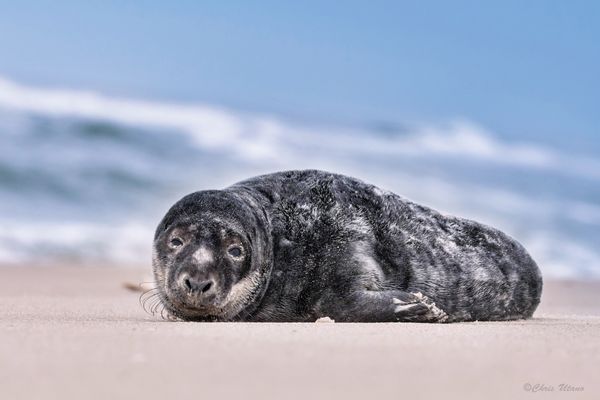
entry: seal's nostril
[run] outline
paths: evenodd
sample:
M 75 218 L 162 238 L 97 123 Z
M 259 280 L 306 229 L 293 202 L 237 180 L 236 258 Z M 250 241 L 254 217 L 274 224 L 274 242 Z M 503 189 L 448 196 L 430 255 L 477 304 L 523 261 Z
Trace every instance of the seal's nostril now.
M 214 286 L 214 281 L 211 279 L 205 280 L 201 280 L 197 277 L 190 276 L 186 274 L 181 276 L 180 284 L 182 289 L 186 291 L 188 295 L 193 296 L 200 295 L 200 296 L 208 294 Z
M 202 293 L 206 293 L 212 286 L 212 281 L 207 281 L 200 284 L 202 285 L 201 290 Z

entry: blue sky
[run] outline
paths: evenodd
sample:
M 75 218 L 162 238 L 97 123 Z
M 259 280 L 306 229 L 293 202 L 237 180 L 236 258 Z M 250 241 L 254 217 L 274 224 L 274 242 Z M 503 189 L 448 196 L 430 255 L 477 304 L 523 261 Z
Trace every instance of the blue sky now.
M 279 113 L 294 118 L 359 124 L 446 121 L 460 116 L 472 120 L 503 136 L 539 141 L 581 151 L 600 152 L 600 2 L 503 1 L 499 2 L 381 2 L 313 2 L 239 1 L 217 2 L 116 2 L 22 1 L 0 5 L 0 75 L 23 83 L 93 89 L 120 95 L 215 103 L 241 109 Z

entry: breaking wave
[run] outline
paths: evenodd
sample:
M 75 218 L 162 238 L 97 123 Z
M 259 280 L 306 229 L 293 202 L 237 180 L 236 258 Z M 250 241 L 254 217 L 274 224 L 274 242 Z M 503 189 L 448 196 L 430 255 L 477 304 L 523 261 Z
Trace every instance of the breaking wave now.
M 73 259 L 77 261 L 139 263 L 149 263 L 153 228 L 169 205 L 188 192 L 225 186 L 252 175 L 284 169 L 319 168 L 356 176 L 438 209 L 500 227 L 525 244 L 546 274 L 561 277 L 600 276 L 600 201 L 600 160 L 534 144 L 509 141 L 464 118 L 440 124 L 417 124 L 399 129 L 386 129 L 294 123 L 272 115 L 241 112 L 203 104 L 183 104 L 114 98 L 91 92 L 28 87 L 0 77 L 0 261 L 13 262 Z

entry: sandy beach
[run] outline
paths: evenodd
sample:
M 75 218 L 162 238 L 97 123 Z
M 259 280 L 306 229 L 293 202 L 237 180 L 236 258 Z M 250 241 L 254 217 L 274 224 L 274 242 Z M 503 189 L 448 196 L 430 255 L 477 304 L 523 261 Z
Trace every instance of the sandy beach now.
M 0 266 L 0 399 L 209 399 L 214 398 L 273 399 L 385 399 L 429 398 L 435 395 L 447 398 L 559 398 L 564 399 L 599 398 L 600 332 L 600 282 L 546 282 L 541 305 L 532 320 L 501 323 L 421 324 L 249 324 L 168 322 L 144 313 L 138 301 L 139 294 L 126 289 L 122 284 L 141 282 L 149 270 L 133 268 Z

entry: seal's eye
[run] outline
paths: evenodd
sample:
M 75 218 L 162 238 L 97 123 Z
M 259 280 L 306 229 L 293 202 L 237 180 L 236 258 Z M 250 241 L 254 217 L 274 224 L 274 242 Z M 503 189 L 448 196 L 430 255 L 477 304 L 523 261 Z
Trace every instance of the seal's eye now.
M 228 249 L 228 252 L 232 257 L 237 258 L 241 257 L 243 252 L 242 253 L 242 248 L 239 246 L 233 246 Z
M 183 241 L 181 239 L 177 238 L 174 238 L 170 241 L 170 245 L 175 248 L 179 247 L 183 245 Z

